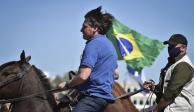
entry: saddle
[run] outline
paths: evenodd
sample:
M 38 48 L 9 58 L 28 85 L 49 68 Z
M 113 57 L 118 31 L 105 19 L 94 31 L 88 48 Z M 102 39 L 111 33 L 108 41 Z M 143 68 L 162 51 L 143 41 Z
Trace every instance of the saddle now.
M 66 94 L 62 97 L 59 99 L 58 100 L 59 102 L 57 106 L 59 111 L 60 112 L 71 112 L 72 110 L 78 102 L 80 98 L 80 95 L 76 89 L 71 89 L 66 93 L 68 94 Z

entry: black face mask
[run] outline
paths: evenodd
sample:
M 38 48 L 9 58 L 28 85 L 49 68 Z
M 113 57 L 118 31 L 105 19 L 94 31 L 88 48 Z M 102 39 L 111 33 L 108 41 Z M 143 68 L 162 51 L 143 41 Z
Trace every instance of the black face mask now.
M 176 57 L 181 53 L 180 48 L 181 47 L 175 47 L 177 48 L 173 47 L 168 47 L 168 50 L 169 56 L 173 58 Z

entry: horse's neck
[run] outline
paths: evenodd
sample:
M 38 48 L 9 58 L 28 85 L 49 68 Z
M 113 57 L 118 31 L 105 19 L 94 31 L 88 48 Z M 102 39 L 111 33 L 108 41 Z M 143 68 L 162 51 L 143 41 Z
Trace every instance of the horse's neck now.
M 118 99 L 113 103 L 108 105 L 105 111 L 106 112 L 119 112 L 117 111 L 122 112 L 138 112 L 138 111 L 135 107 L 131 101 L 127 96 L 126 98 Z M 116 98 L 117 97 L 126 93 L 124 89 L 116 82 L 113 84 L 113 94 Z
M 13 105 L 12 112 L 52 112 L 52 110 L 48 102 L 47 98 L 45 94 L 43 94 L 39 96 L 41 97 L 33 97 L 22 100 L 12 104 Z M 18 91 L 20 96 L 18 97 L 22 97 L 31 95 L 39 93 L 45 91 L 45 90 L 42 85 L 39 78 L 38 77 L 36 73 L 35 75 L 33 71 L 31 72 L 25 76 L 24 77 L 21 83 L 20 87 Z
M 18 88 L 21 90 L 19 90 L 22 96 L 31 95 L 29 94 L 34 94 L 36 93 L 45 91 L 45 90 L 42 85 L 39 78 L 38 79 L 37 73 L 36 75 L 34 71 L 31 72 L 25 76 L 24 77 L 22 81 L 20 86 L 22 87 Z

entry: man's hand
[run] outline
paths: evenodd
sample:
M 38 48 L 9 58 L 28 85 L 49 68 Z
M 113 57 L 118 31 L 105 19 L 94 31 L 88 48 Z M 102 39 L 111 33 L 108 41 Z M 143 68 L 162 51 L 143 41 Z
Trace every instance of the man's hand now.
M 143 87 L 149 90 L 154 90 L 155 88 L 154 82 L 152 81 L 145 81 L 143 85 L 145 86 Z
M 79 75 L 77 75 L 70 80 L 65 82 L 61 82 L 58 86 L 59 89 L 68 89 L 73 88 L 79 85 L 85 83 L 83 82 L 87 81 L 91 73 L 91 68 L 83 66 L 81 67 L 80 68 L 78 74 Z

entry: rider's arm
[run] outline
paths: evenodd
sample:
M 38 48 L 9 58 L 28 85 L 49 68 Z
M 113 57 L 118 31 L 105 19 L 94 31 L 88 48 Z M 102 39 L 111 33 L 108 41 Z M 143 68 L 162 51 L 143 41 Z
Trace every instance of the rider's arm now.
M 169 99 L 173 100 L 181 91 L 185 84 L 191 80 L 193 76 L 193 69 L 189 64 L 185 62 L 182 62 L 178 64 L 174 69 L 171 75 L 171 77 L 167 87 L 165 91 L 163 96 L 165 99 Z
M 82 66 L 82 68 L 81 66 L 78 72 L 78 75 L 77 75 L 71 80 L 66 83 L 66 87 L 70 88 L 73 87 L 77 86 L 85 82 L 89 77 L 91 73 L 91 68 L 90 68 L 86 66 Z
M 193 68 L 192 70 L 191 66 L 184 62 L 183 62 L 179 64 L 174 68 L 174 69 L 171 75 L 171 78 L 167 88 L 159 101 L 158 106 L 159 107 L 157 107 L 159 111 L 163 109 L 173 101 L 176 96 L 177 98 L 177 96 L 181 91 L 183 87 L 188 81 L 192 79 L 193 75 L 192 76 Z

